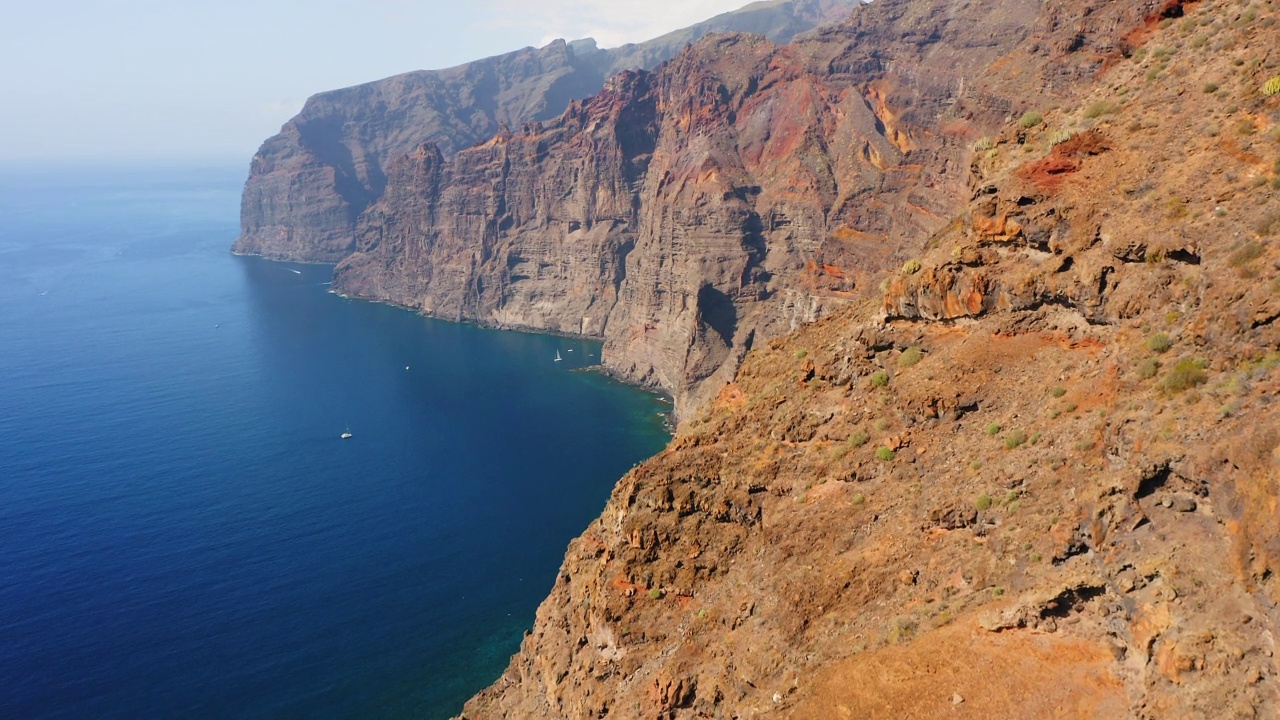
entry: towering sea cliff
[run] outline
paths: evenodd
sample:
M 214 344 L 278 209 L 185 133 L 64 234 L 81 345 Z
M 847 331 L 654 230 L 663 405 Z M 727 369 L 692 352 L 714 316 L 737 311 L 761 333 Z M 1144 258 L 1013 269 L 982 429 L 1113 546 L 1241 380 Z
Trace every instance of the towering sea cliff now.
M 720 35 L 705 38 L 656 70 L 622 73 L 595 96 L 572 103 L 560 118 L 500 133 L 485 144 L 454 153 L 429 143 L 391 164 L 385 195 L 357 221 L 355 252 L 338 266 L 334 287 L 342 293 L 392 302 L 450 319 L 604 338 L 603 364 L 626 379 L 665 388 L 675 396 L 679 415 L 711 398 L 755 343 L 787 332 L 868 291 L 868 279 L 909 258 L 922 239 L 943 226 L 964 202 L 970 142 L 1003 122 L 1026 94 L 1061 77 L 1087 76 L 1115 46 L 1093 19 L 1027 2 L 955 8 L 886 2 L 859 8 L 846 23 L 829 26 L 781 47 L 756 36 Z M 1072 21 L 1088 52 L 1037 50 L 1015 60 L 1009 55 L 1043 26 Z
M 821 23 L 844 17 L 859 0 L 774 0 L 761 2 L 646 42 L 601 51 L 591 39 L 567 43 L 559 40 L 539 49 L 529 48 L 444 70 L 413 72 L 311 97 L 301 112 L 264 144 L 253 159 L 242 199 L 241 232 L 234 249 L 240 253 L 307 262 L 336 262 L 349 254 L 354 244 L 353 233 L 359 214 L 383 194 L 389 164 L 424 142 L 433 142 L 447 155 L 489 139 L 502 128 L 558 117 L 572 100 L 598 93 L 606 79 L 623 70 L 651 68 L 673 56 L 687 44 L 713 32 L 736 31 L 758 33 L 782 42 Z

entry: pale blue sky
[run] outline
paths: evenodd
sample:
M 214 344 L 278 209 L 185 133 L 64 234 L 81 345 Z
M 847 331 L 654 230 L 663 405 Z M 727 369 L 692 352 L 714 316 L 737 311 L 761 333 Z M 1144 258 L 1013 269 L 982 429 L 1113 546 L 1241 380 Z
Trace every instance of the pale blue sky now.
M 248 160 L 261 142 L 293 114 L 310 94 L 412 70 L 445 67 L 561 37 L 595 36 L 604 47 L 646 39 L 746 4 L 746 0 L 649 0 L 639 3 L 569 0 L 230 0 L 185 2 L 178 0 L 14 0 L 5 3 L 0 39 L 0 162 L 54 160 Z

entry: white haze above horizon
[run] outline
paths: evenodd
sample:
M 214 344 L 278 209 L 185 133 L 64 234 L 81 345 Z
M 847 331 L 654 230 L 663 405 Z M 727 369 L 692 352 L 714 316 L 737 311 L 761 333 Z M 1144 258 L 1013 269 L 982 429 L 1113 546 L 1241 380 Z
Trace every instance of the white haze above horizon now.
M 96 0 L 48 0 L 8 7 L 0 31 L 0 97 L 8 111 L 0 113 L 0 164 L 130 160 L 243 162 L 315 93 L 415 70 L 447 67 L 559 38 L 594 37 L 603 48 L 642 41 L 746 5 L 746 0 L 649 0 L 642 4 L 584 0 L 365 0 L 230 0 L 175 3 L 170 0 L 129 0 L 104 4 Z

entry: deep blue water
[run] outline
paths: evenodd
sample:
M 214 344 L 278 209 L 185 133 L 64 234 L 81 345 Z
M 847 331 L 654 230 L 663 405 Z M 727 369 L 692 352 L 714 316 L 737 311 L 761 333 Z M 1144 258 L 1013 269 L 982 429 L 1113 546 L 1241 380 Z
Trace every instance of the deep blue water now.
M 567 542 L 600 512 L 617 477 L 666 442 L 659 400 L 580 368 L 600 352 L 596 343 L 479 329 L 423 319 L 403 310 L 340 298 L 328 292 L 329 267 L 271 263 L 232 255 L 243 169 L 98 169 L 39 173 L 0 171 L 0 717 L 25 718 L 445 718 L 501 672 L 553 580 Z

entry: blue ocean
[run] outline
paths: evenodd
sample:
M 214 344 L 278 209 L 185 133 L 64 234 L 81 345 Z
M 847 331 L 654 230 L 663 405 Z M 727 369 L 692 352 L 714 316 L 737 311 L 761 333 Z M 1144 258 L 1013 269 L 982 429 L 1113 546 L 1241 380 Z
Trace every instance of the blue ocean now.
M 403 310 L 339 297 L 328 290 L 331 269 L 232 256 L 244 167 L 0 169 L 0 718 L 448 718 L 470 695 L 498 678 L 552 584 L 566 544 L 600 512 L 617 478 L 667 442 L 662 400 L 594 373 L 600 346 L 586 341 L 487 330 L 425 319 Z

